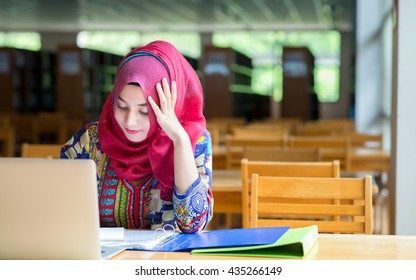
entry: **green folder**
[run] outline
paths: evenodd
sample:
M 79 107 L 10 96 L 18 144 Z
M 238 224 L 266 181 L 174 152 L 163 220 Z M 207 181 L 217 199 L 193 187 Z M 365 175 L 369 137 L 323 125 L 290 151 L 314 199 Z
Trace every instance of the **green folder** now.
M 280 238 L 273 244 L 249 246 L 230 247 L 199 249 L 195 249 L 190 252 L 193 254 L 205 254 L 229 256 L 246 256 L 259 257 L 282 258 L 301 258 L 306 256 L 318 239 L 318 229 L 317 225 L 300 228 L 291 228 Z

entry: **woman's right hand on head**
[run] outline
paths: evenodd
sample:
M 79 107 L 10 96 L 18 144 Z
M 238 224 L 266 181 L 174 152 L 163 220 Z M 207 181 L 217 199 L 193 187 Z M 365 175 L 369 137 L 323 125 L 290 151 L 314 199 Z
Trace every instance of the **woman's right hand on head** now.
M 157 83 L 156 87 L 158 94 L 160 102 L 160 108 L 154 101 L 151 96 L 148 97 L 148 101 L 152 108 L 155 113 L 157 120 L 160 126 L 172 141 L 175 142 L 177 141 L 187 134 L 177 118 L 174 110 L 175 108 L 177 92 L 176 86 L 176 82 L 172 81 L 170 88 L 166 78 L 162 78 L 162 83 Z

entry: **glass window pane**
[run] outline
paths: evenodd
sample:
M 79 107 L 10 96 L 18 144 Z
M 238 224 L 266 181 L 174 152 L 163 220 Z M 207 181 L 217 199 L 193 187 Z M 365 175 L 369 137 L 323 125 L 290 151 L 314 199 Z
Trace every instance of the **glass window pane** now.
M 188 56 L 195 59 L 200 57 L 201 53 L 201 42 L 199 33 L 195 32 L 174 32 L 176 33 L 168 32 L 154 32 L 150 33 L 142 33 L 141 44 L 144 45 L 152 41 L 157 40 L 164 40 L 169 42 L 173 44 L 183 55 Z
M 140 33 L 136 32 L 107 32 L 83 31 L 78 34 L 77 41 L 77 45 L 82 48 L 92 49 L 115 54 L 120 55 L 124 55 L 128 52 L 133 48 L 140 45 Z
M 0 32 L 0 46 L 5 47 L 9 47 L 16 48 L 25 49 L 33 51 L 39 51 L 41 48 L 41 38 L 39 33 L 35 32 Z
M 315 90 L 318 94 L 318 100 L 321 102 L 334 102 L 338 101 L 339 97 L 339 67 L 330 67 L 324 66 L 322 67 L 316 67 L 314 75 L 315 81 Z

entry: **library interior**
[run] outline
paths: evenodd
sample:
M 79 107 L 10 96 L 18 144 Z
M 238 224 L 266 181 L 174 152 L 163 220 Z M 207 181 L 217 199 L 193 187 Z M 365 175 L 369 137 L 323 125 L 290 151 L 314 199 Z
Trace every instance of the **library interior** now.
M 416 236 L 416 223 L 411 214 L 416 212 L 416 204 L 410 199 L 416 197 L 414 164 L 416 157 L 414 124 L 416 113 L 411 104 L 416 104 L 412 86 L 412 69 L 416 61 L 414 32 L 409 31 L 414 19 L 408 11 L 416 8 L 415 2 L 399 0 L 326 0 L 306 1 L 298 0 L 278 1 L 254 0 L 213 1 L 191 0 L 113 1 L 107 0 L 63 1 L 0 1 L 0 157 L 59 158 L 61 146 L 79 129 L 87 123 L 98 120 L 103 106 L 113 87 L 117 68 L 124 55 L 131 49 L 157 39 L 169 41 L 177 47 L 198 75 L 203 88 L 206 125 L 212 139 L 212 191 L 215 203 L 213 218 L 207 230 L 265 227 L 290 224 L 300 228 L 318 224 L 318 229 L 329 249 L 333 241 L 325 233 L 387 236 Z M 120 259 L 139 258 L 143 256 L 124 252 Z M 188 258 L 178 254 L 167 258 Z M 325 250 L 319 257 L 330 258 Z M 158 253 L 153 258 L 166 258 Z M 412 239 L 412 246 L 416 248 L 416 239 Z M 307 191 L 313 186 L 313 194 Z

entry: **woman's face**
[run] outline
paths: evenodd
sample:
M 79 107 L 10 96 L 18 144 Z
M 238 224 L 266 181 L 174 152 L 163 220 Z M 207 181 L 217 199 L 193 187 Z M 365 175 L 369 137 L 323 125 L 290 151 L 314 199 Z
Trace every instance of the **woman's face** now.
M 126 85 L 117 98 L 114 110 L 115 118 L 127 138 L 133 142 L 139 142 L 145 139 L 150 129 L 150 125 L 147 102 L 145 98 L 143 90 L 140 86 L 132 85 Z

